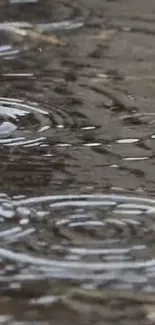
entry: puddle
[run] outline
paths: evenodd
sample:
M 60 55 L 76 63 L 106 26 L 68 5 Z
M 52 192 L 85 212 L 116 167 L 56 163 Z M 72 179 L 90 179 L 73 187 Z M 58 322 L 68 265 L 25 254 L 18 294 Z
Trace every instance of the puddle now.
M 0 171 L 0 323 L 13 325 L 32 324 L 47 325 L 94 324 L 151 325 L 154 321 L 155 283 L 155 247 L 154 242 L 155 198 L 155 182 L 154 171 L 155 157 L 154 68 L 154 5 L 153 0 L 142 6 L 139 0 L 122 3 L 115 1 L 83 1 L 51 3 L 50 1 L 18 1 L 0 2 L 0 148 L 1 152 Z

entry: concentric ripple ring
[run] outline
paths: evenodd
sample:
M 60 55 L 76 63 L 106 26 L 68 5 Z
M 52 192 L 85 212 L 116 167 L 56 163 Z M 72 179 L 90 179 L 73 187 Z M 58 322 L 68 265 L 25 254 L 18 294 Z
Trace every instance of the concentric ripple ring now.
M 49 113 L 45 109 L 41 109 L 37 103 L 28 102 L 26 103 L 22 100 L 11 98 L 0 97 L 0 117 L 1 121 L 0 126 L 0 144 L 7 146 L 18 146 L 22 145 L 27 146 L 31 146 L 36 145 L 43 140 L 43 136 L 41 136 L 45 130 L 50 129 L 51 123 L 49 117 Z
M 52 211 L 59 212 L 58 214 L 64 213 L 64 209 L 75 208 L 84 214 L 85 209 L 90 208 L 96 209 L 99 208 L 103 211 L 103 218 L 105 222 L 109 221 L 116 222 L 120 217 L 128 221 L 130 217 L 138 216 L 138 218 L 155 218 L 155 199 L 150 199 L 138 197 L 113 194 L 106 194 L 98 195 L 62 195 L 39 197 L 19 199 L 13 198 L 12 200 L 12 204 L 15 210 L 21 207 L 29 209 L 33 208 L 33 211 L 42 211 L 42 205 L 47 206 L 50 212 L 48 218 L 52 218 Z M 110 271 L 135 270 L 144 269 L 146 273 L 155 271 L 155 258 L 145 260 L 143 259 L 132 261 L 121 260 L 113 262 L 106 261 L 96 262 L 64 260 L 66 259 L 57 260 L 53 258 L 36 257 L 30 254 L 17 252 L 13 250 L 0 247 L 0 257 L 8 260 L 12 262 L 16 262 L 25 263 L 36 267 L 41 271 L 46 273 L 51 277 L 58 277 L 63 278 L 67 277 L 72 278 L 79 278 L 87 279 L 102 278 L 104 272 Z M 106 217 L 107 211 L 112 211 L 114 218 L 109 219 Z M 59 225 L 62 223 L 67 224 L 66 219 L 61 219 L 61 215 L 57 223 Z M 72 214 L 70 218 L 75 226 L 81 223 L 74 223 L 75 218 Z M 82 252 L 87 252 L 88 247 L 83 247 Z M 126 251 L 130 251 L 131 247 L 127 248 L 120 248 Z M 78 251 L 78 248 L 73 248 L 73 251 Z M 94 224 L 100 226 L 101 222 L 100 222 Z M 89 224 L 93 224 L 92 220 L 87 223 Z M 116 247 L 113 251 L 120 249 Z M 93 253 L 93 248 L 89 250 Z M 105 246 L 103 251 L 106 251 Z

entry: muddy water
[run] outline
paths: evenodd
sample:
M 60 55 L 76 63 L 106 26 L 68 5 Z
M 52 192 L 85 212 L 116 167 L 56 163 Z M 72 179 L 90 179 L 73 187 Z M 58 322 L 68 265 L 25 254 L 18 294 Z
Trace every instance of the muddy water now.
M 30 3 L 2 0 L 0 6 L 0 162 L 0 323 L 13 325 L 84 324 L 155 324 L 154 306 L 155 302 L 155 189 L 154 157 L 155 139 L 155 80 L 154 47 L 155 25 L 155 2 L 150 0 L 142 4 L 140 0 L 121 1 L 85 0 L 34 1 Z

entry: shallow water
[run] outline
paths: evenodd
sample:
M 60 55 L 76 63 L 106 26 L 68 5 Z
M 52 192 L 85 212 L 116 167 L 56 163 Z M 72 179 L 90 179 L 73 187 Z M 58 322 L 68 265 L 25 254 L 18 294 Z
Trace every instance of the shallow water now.
M 154 39 L 155 29 L 154 25 L 155 5 L 153 0 L 142 4 L 140 0 L 128 1 L 98 1 L 83 0 L 71 2 L 66 1 L 8 1 L 3 0 L 0 4 L 0 146 L 1 153 L 0 171 L 0 323 L 18 325 L 34 325 L 109 324 L 155 324 L 154 308 L 155 298 L 155 194 L 154 151 L 155 145 L 154 78 Z

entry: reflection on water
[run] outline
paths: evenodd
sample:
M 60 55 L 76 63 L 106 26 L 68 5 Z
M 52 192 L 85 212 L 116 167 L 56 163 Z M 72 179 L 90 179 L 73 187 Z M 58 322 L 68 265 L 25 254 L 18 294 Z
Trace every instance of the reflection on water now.
M 155 100 L 154 83 L 154 0 L 142 5 L 140 0 L 122 2 L 118 1 L 62 1 L 56 2 L 46 1 L 0 1 L 0 148 L 1 152 L 0 169 L 0 323 L 14 325 L 34 324 L 39 325 L 102 324 L 140 324 L 149 325 L 154 323 L 155 281 L 155 251 L 154 238 L 155 202 L 154 198 L 155 188 L 154 164 L 155 136 L 154 125 L 155 121 L 154 104 Z

